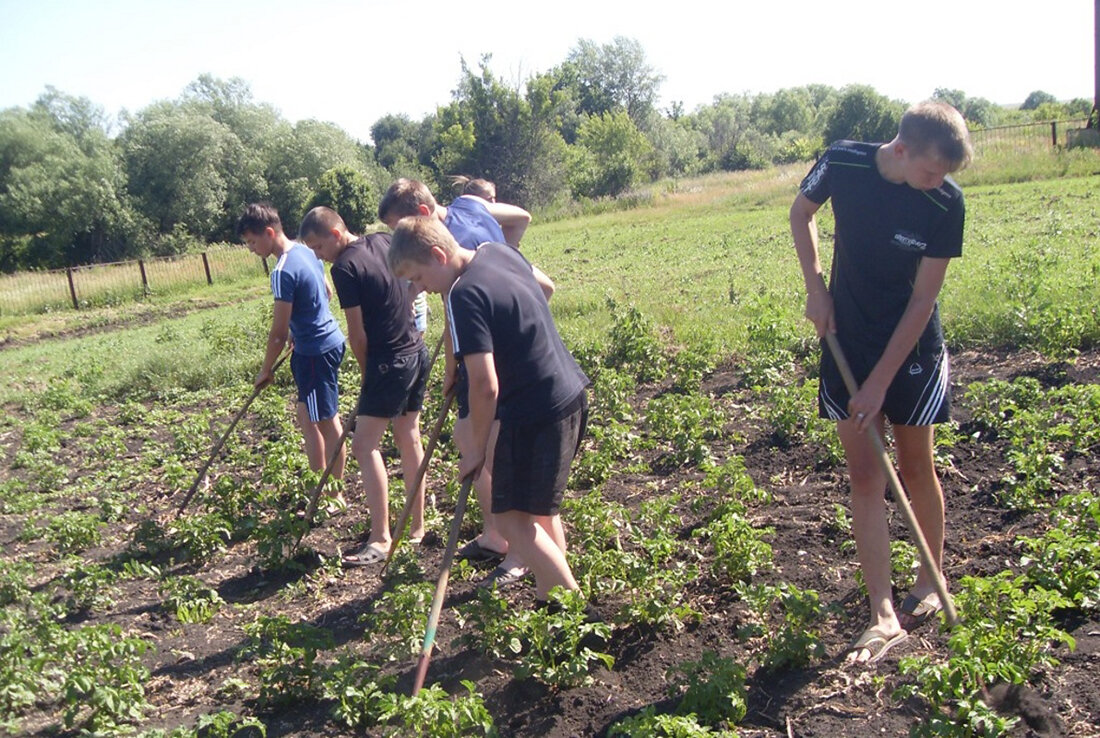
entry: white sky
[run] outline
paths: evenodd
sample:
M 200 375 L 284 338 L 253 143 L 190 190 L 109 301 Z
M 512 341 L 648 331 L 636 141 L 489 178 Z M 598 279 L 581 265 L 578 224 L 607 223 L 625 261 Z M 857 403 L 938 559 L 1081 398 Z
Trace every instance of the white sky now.
M 385 114 L 404 113 L 417 120 L 450 101 L 463 58 L 475 70 L 482 55 L 491 52 L 493 72 L 515 85 L 562 62 L 581 37 L 602 45 L 619 35 L 639 40 L 651 65 L 664 76 L 660 106 L 679 99 L 688 111 L 722 93 L 765 92 L 806 84 L 870 84 L 880 93 L 912 103 L 928 97 L 940 86 L 1005 104 L 1020 104 L 1032 90 L 1041 89 L 1061 99 L 1094 97 L 1094 0 L 1069 0 L 1026 8 L 1003 0 L 924 0 L 916 4 L 883 0 L 677 0 L 620 2 L 597 0 L 442 2 L 438 0 L 97 0 L 0 0 L 0 109 L 31 104 L 49 84 L 73 96 L 86 96 L 114 116 L 123 108 L 134 112 L 158 99 L 174 99 L 201 73 L 246 79 L 257 101 L 272 104 L 290 121 L 312 118 L 334 122 L 358 140 L 368 141 L 370 125 Z

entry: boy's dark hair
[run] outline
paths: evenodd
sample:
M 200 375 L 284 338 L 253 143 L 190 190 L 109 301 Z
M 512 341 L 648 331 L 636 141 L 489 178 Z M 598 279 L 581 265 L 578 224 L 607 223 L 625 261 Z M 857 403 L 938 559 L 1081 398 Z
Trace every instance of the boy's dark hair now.
M 283 229 L 280 217 L 277 211 L 270 203 L 264 202 L 248 204 L 238 220 L 236 227 L 236 233 L 239 238 L 246 233 L 253 234 L 262 234 L 266 228 L 271 227 L 277 233 L 281 233 Z
M 310 210 L 304 217 L 299 228 L 298 239 L 302 241 L 310 237 L 328 234 L 334 229 L 347 230 L 344 220 L 335 210 L 325 206 L 317 206 Z
M 436 200 L 425 184 L 417 180 L 405 178 L 400 178 L 393 183 L 383 195 L 378 208 L 379 221 L 386 222 L 389 217 L 405 217 L 419 214 L 418 205 L 426 205 L 430 214 L 434 212 L 437 206 Z
M 973 153 L 966 124 L 961 114 L 951 105 L 938 101 L 926 101 L 909 108 L 903 115 L 900 123 L 898 137 L 913 153 L 919 156 L 930 154 L 937 156 L 955 172 L 970 164 Z

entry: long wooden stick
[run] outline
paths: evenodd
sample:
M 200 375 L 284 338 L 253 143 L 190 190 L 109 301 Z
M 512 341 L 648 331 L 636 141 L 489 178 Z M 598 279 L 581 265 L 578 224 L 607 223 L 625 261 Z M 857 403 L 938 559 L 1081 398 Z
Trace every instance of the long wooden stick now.
M 886 450 L 884 442 L 877 428 L 873 425 L 868 427 L 868 433 L 874 443 L 881 467 L 886 476 L 898 506 L 917 545 L 922 565 L 932 573 L 934 586 L 941 602 L 947 623 L 951 626 L 958 624 L 958 616 L 941 571 L 921 530 L 909 501 Z M 850 396 L 854 396 L 858 391 L 859 387 L 855 380 L 845 356 L 834 333 L 825 333 L 826 342 L 834 358 Z
M 453 389 L 445 395 L 444 403 L 438 418 L 430 433 L 428 443 L 411 489 L 406 489 L 406 503 L 396 524 L 388 555 L 379 572 L 380 577 L 384 574 L 392 559 L 405 532 L 411 513 L 412 508 L 418 496 L 417 492 L 425 477 L 428 466 L 438 442 L 441 431 L 454 400 L 455 396 Z
M 468 496 L 474 475 L 468 475 L 462 482 L 446 547 L 437 584 L 428 618 L 423 646 L 418 660 L 416 673 L 411 695 L 416 696 L 423 685 L 435 640 L 436 631 L 440 617 L 451 567 L 457 547 Z
M 197 490 L 199 485 L 206 475 L 215 458 L 222 448 L 230 435 L 251 404 L 262 390 L 267 386 L 266 384 L 259 387 L 255 387 L 241 409 L 234 417 L 218 441 L 214 446 L 207 460 L 198 473 L 193 483 L 181 503 L 176 514 L 176 519 L 180 517 Z M 292 352 L 286 351 L 275 363 L 272 368 L 272 375 L 277 370 Z

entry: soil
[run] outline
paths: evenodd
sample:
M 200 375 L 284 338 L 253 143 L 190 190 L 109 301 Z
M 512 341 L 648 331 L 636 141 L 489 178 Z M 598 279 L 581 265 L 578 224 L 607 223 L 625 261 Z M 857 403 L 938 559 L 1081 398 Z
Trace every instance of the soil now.
M 706 617 L 680 630 L 622 626 L 614 631 L 608 651 L 615 657 L 614 669 L 597 671 L 595 685 L 556 692 L 534 681 L 513 678 L 511 665 L 450 644 L 459 630 L 451 607 L 473 596 L 474 582 L 452 579 L 427 680 L 455 693 L 464 692 L 459 680 L 473 680 L 503 737 L 604 736 L 611 725 L 649 705 L 671 708 L 666 670 L 711 650 L 747 665 L 749 710 L 736 729 L 740 736 L 901 736 L 927 715 L 919 701 L 897 702 L 890 695 L 902 681 L 897 660 L 908 655 L 946 651 L 946 635 L 928 622 L 874 666 L 853 667 L 842 664 L 845 647 L 865 627 L 866 604 L 856 584 L 857 565 L 834 527 L 835 505 L 847 505 L 846 476 L 841 468 L 820 466 L 811 447 L 777 445 L 753 405 L 760 400 L 744 389 L 736 366 L 725 366 L 710 374 L 703 385 L 730 412 L 725 437 L 739 440 L 714 445 L 717 460 L 740 453 L 754 482 L 772 492 L 774 502 L 753 509 L 756 524 L 773 527 L 774 569 L 758 579 L 775 585 L 782 581 L 819 592 L 822 604 L 836 608 L 821 627 L 828 655 L 805 669 L 766 673 L 752 662 L 753 644 L 738 636 L 750 617 L 747 608 L 730 588 L 702 575 L 689 587 L 688 598 Z M 361 640 L 365 628 L 357 619 L 383 590 L 374 568 L 357 568 L 324 582 L 318 594 L 286 594 L 304 575 L 260 571 L 254 545 L 245 542 L 200 567 L 179 566 L 173 572 L 199 575 L 229 602 L 252 608 L 226 607 L 207 625 L 181 625 L 160 609 L 156 586 L 148 580 L 124 583 L 112 612 L 91 615 L 84 623 L 111 622 L 156 644 L 145 659 L 152 675 L 146 689 L 153 708 L 143 728 L 193 725 L 198 716 L 223 709 L 259 716 L 271 737 L 360 735 L 332 719 L 326 702 L 305 702 L 280 710 L 262 710 L 253 699 L 215 696 L 230 676 L 255 683 L 255 666 L 236 655 L 244 639 L 242 627 L 259 613 L 280 613 L 331 630 L 338 646 Z M 1072 382 L 1096 383 L 1100 374 L 1100 353 L 1083 354 L 1072 364 L 1051 364 L 1033 353 L 981 351 L 953 356 L 956 414 L 964 440 L 952 449 L 953 463 L 942 471 L 948 515 L 945 574 L 951 583 L 966 575 L 990 575 L 1019 562 L 1015 539 L 1042 531 L 1045 515 L 1008 512 L 997 505 L 992 493 L 1009 468 L 1001 446 L 969 441 L 970 421 L 959 399 L 967 383 L 993 377 L 1034 376 L 1047 386 Z M 989 698 L 1010 714 L 1025 716 L 1012 735 L 1097 736 L 1100 718 L 1100 618 L 1076 613 L 1058 624 L 1076 639 L 1076 650 L 1057 649 L 1058 667 L 1036 670 L 1026 688 L 995 687 Z M 654 494 L 690 489 L 699 472 L 688 468 L 616 476 L 603 487 L 604 498 L 632 507 Z M 363 539 L 350 523 L 366 519 L 366 504 L 352 492 L 348 509 L 311 533 L 309 543 L 324 558 L 355 546 Z M 18 540 L 26 516 L 0 516 L 0 535 L 5 557 L 29 558 L 39 564 L 38 577 L 43 583 L 57 573 L 44 543 Z M 1080 457 L 1068 460 L 1061 482 L 1068 491 L 1079 491 L 1100 473 L 1100 460 Z M 445 545 L 439 535 L 430 535 L 420 548 L 425 575 L 434 583 Z M 123 549 L 133 522 L 108 532 L 105 546 L 85 553 L 87 559 L 105 560 Z M 55 733 L 57 714 L 30 714 L 21 724 L 28 733 Z M 154 513 L 172 511 L 179 501 L 156 489 L 138 490 Z M 687 496 L 676 509 L 682 517 L 685 548 L 700 519 Z M 528 585 L 505 590 L 515 608 L 531 608 L 534 596 Z M 415 663 L 397 664 L 399 691 L 409 692 Z M 19 445 L 10 433 L 2 442 L 6 468 Z M 891 537 L 909 540 L 902 518 L 891 516 Z M 614 613 L 615 601 L 597 602 L 596 609 Z M 464 539 L 477 532 L 467 523 Z

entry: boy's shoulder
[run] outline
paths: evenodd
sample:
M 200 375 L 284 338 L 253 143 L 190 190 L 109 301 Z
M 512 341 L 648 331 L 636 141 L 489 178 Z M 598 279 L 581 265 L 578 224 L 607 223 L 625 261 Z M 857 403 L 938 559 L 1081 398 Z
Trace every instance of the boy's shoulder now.
M 831 163 L 868 168 L 874 166 L 875 153 L 882 144 L 877 144 L 845 140 L 839 140 L 831 144 L 826 151 L 825 156 Z

